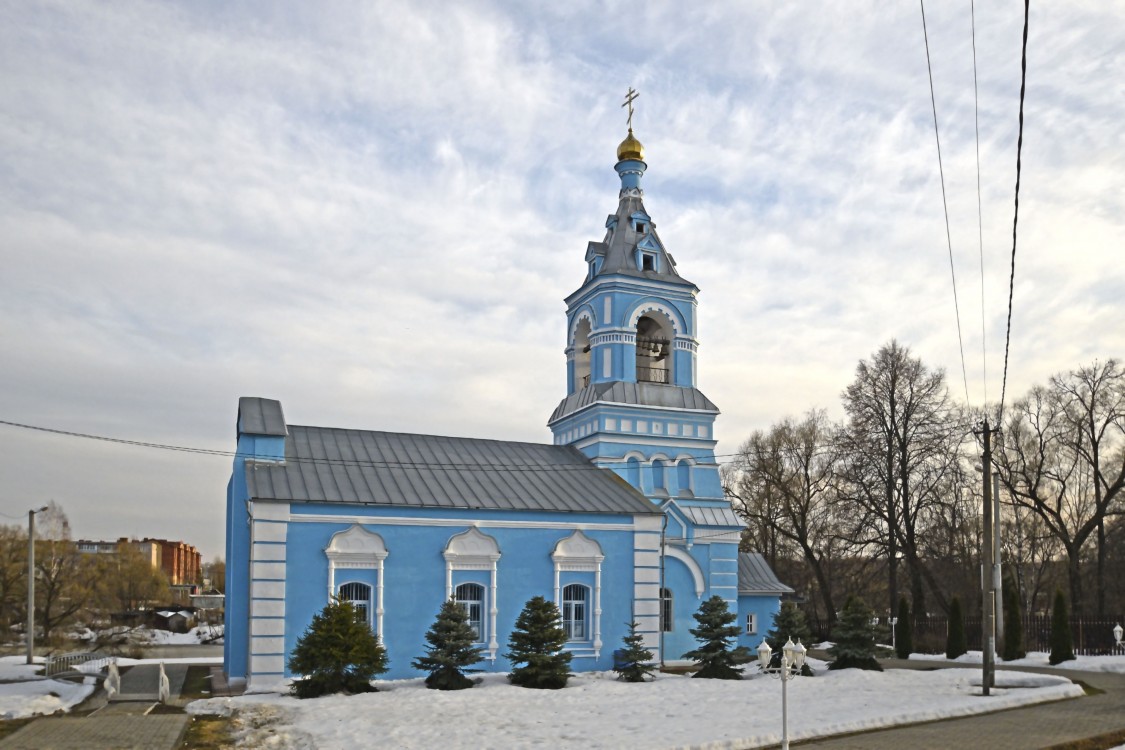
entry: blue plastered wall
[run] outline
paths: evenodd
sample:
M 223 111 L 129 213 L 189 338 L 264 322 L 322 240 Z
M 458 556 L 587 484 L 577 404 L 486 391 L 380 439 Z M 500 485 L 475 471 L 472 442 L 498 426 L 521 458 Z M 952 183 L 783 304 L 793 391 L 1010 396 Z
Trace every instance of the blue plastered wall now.
M 288 507 L 283 553 L 270 549 L 263 553 L 284 560 L 284 601 L 268 611 L 282 613 L 283 633 L 278 640 L 254 639 L 283 657 L 290 653 L 314 616 L 329 600 L 329 564 L 325 551 L 334 536 L 358 523 L 364 530 L 378 534 L 388 551 L 382 562 L 383 605 L 382 636 L 391 663 L 387 678 L 419 677 L 409 662 L 425 653 L 425 635 L 446 595 L 447 567 L 443 553 L 452 537 L 466 531 L 476 518 L 479 531 L 496 540 L 502 555 L 497 563 L 495 635 L 499 646 L 493 659 L 478 665 L 489 671 L 509 671 L 511 664 L 504 658 L 508 637 L 523 606 L 535 594 L 555 600 L 555 563 L 551 556 L 556 544 L 580 528 L 603 552 L 600 580 L 600 618 L 596 610 L 595 571 L 560 571 L 559 588 L 575 582 L 590 587 L 590 637 L 569 647 L 573 651 L 572 672 L 612 669 L 612 652 L 619 647 L 632 618 L 641 621 L 650 648 L 658 644 L 655 602 L 658 568 L 652 565 L 635 566 L 639 548 L 658 545 L 659 516 L 492 512 L 474 512 L 439 509 L 383 508 L 321 504 L 294 504 Z M 352 580 L 378 588 L 378 572 L 370 569 L 336 570 L 335 589 Z M 491 571 L 454 570 L 451 575 L 453 584 L 479 582 L 490 594 Z M 282 667 L 281 672 L 253 670 L 256 686 L 263 687 L 292 675 Z M 272 652 L 254 647 L 269 670 L 284 663 Z M 600 620 L 600 648 L 595 655 L 594 618 Z

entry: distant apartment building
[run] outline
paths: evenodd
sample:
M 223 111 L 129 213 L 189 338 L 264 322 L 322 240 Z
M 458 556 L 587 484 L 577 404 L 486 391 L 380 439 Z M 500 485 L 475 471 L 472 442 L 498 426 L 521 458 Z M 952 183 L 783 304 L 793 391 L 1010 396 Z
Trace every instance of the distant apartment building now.
M 142 540 L 140 544 L 149 544 L 159 548 L 160 566 L 167 576 L 172 586 L 187 586 L 198 585 L 202 579 L 202 564 L 201 553 L 192 545 L 179 541 L 146 538 Z
M 194 546 L 181 541 L 149 538 L 138 540 L 121 537 L 116 542 L 103 541 L 79 540 L 74 543 L 80 552 L 91 554 L 113 554 L 123 545 L 129 545 L 138 550 L 153 567 L 162 570 L 173 587 L 195 587 L 202 581 L 202 565 L 201 554 Z

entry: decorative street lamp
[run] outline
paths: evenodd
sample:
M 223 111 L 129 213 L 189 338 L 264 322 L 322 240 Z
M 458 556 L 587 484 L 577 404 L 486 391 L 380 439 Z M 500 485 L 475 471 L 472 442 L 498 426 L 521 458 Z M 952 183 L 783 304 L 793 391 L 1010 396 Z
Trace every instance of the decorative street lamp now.
M 1121 624 L 1117 624 L 1113 629 L 1113 633 L 1116 643 L 1117 648 L 1123 648 L 1123 635 L 1125 635 Z
M 896 650 L 897 654 L 897 629 L 898 617 L 889 617 L 889 624 L 891 629 L 892 643 L 892 649 Z
M 28 595 L 27 618 L 27 629 L 26 638 L 27 648 L 26 663 L 30 665 L 33 661 L 34 637 L 35 572 L 35 564 L 34 559 L 35 555 L 34 542 L 35 538 L 34 523 L 35 514 L 46 511 L 49 506 L 44 506 L 37 509 L 28 510 L 29 526 L 28 559 Z
M 779 667 L 775 668 L 771 667 L 772 649 L 764 639 L 757 650 L 760 667 L 763 672 L 779 677 L 782 683 L 782 737 L 781 750 L 789 750 L 787 710 L 787 682 L 798 672 L 803 668 L 806 660 L 807 649 L 801 644 L 799 638 L 795 645 L 790 637 L 782 648 L 781 663 Z

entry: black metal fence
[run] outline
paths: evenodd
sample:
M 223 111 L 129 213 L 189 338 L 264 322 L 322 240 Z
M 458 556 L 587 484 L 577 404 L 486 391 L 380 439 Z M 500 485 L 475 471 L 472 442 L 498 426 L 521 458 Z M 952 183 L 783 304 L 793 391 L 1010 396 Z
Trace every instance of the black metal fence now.
M 1119 623 L 1125 626 L 1125 618 L 1119 618 L 1070 617 L 1070 625 L 1074 654 L 1079 655 L 1101 655 L 1114 654 L 1125 655 L 1125 649 L 1116 646 L 1112 628 Z M 913 633 L 915 650 L 921 652 L 937 652 L 943 650 L 948 630 L 948 618 L 944 616 L 930 616 L 915 622 Z M 1050 643 L 1051 615 L 1026 615 L 1021 618 L 1023 625 L 1023 646 L 1026 651 L 1050 652 Z M 965 631 L 968 648 L 974 650 L 982 650 L 981 629 L 981 617 L 965 618 Z

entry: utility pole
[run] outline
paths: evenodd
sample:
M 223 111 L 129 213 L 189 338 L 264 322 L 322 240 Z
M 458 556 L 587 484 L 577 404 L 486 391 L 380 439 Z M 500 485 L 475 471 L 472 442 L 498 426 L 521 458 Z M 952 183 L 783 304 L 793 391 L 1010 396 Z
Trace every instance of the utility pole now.
M 35 531 L 34 527 L 35 513 L 47 510 L 47 505 L 40 508 L 28 511 L 29 522 L 28 561 L 28 592 L 26 640 L 27 646 L 26 663 L 30 665 L 33 661 L 34 639 L 34 614 L 35 592 Z
M 990 695 L 994 671 L 995 645 L 994 614 L 995 610 L 995 593 L 993 589 L 993 570 L 994 566 L 993 535 L 992 461 L 991 448 L 992 432 L 987 417 L 982 423 L 983 453 L 983 525 L 981 562 L 982 596 L 982 642 L 983 658 L 982 691 L 984 696 Z
M 994 556 L 993 579 L 994 599 L 996 603 L 995 612 L 995 633 L 997 637 L 997 650 L 1003 654 L 1004 648 L 1004 609 L 1002 573 L 1002 553 L 1000 519 L 999 472 L 991 473 L 992 479 L 993 495 L 992 502 L 994 511 L 993 520 L 993 552 Z

